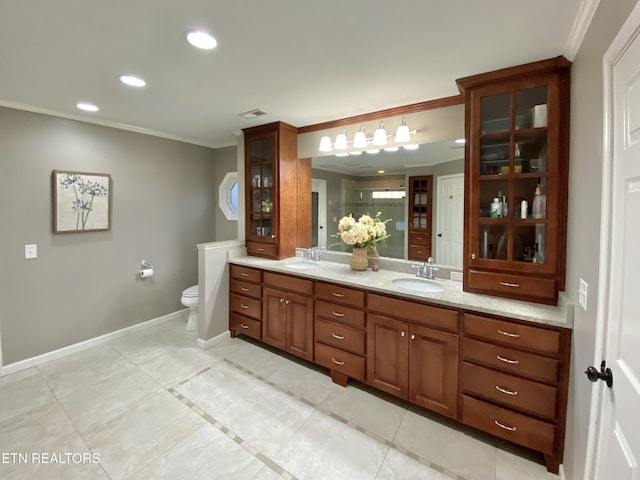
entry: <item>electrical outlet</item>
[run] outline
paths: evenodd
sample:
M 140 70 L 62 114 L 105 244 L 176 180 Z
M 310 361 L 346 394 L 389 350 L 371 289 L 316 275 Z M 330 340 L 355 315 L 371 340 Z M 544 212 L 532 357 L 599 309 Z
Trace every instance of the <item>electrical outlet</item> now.
M 587 309 L 588 291 L 588 284 L 582 279 L 580 279 L 579 284 L 579 288 L 578 292 L 579 296 L 578 298 L 579 304 L 583 309 L 586 313 Z
M 31 244 L 29 245 L 25 245 L 25 259 L 33 259 L 37 258 L 37 245 L 35 244 Z

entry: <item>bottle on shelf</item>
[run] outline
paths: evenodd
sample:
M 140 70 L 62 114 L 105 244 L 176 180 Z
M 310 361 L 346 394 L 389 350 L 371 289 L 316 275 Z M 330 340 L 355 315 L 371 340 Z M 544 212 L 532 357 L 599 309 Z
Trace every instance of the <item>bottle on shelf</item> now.
M 501 199 L 498 197 L 494 197 L 492 204 L 491 202 L 490 213 L 490 217 L 493 218 L 500 218 L 501 216 Z
M 528 213 L 528 203 L 526 200 L 522 200 L 521 205 L 520 216 L 521 214 L 521 219 L 527 219 Z
M 546 195 L 542 194 L 541 189 L 539 183 L 536 188 L 532 206 L 532 215 L 534 219 L 542 219 L 546 218 Z
M 508 216 L 508 204 L 506 198 L 507 197 L 503 195 L 502 198 L 501 213 L 501 217 L 503 218 L 507 218 Z

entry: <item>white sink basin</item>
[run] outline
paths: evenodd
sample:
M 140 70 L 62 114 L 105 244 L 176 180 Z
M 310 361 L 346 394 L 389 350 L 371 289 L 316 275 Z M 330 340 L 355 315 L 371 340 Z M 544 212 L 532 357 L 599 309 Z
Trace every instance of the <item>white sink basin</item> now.
M 285 260 L 283 264 L 286 268 L 301 270 L 306 270 L 318 268 L 319 263 L 302 259 L 293 258 L 295 259 Z
M 399 278 L 392 281 L 394 285 L 401 288 L 418 292 L 427 292 L 432 293 L 443 292 L 444 288 L 437 283 L 429 280 L 418 278 Z

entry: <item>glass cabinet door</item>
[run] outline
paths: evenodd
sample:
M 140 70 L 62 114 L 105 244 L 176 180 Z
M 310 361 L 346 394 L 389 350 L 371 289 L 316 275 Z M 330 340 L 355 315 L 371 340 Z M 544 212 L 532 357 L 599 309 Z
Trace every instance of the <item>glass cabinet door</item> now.
M 249 158 L 247 176 L 249 223 L 248 235 L 255 237 L 261 241 L 270 241 L 275 238 L 276 232 L 274 192 L 274 182 L 275 138 L 272 136 L 252 140 L 249 145 Z
M 546 194 L 548 179 L 547 134 L 547 85 L 528 88 L 514 89 L 505 93 L 483 96 L 479 98 L 480 118 L 480 129 L 478 137 L 476 156 L 478 163 L 474 168 L 479 180 L 477 192 L 478 220 L 474 226 L 478 243 L 473 250 L 472 260 L 493 260 L 544 265 L 547 223 L 546 212 Z

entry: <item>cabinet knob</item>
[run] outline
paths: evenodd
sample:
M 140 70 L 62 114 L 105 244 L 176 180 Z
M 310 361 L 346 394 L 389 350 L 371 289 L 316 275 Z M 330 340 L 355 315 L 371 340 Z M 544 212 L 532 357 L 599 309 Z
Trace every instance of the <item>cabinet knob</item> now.
M 412 339 L 410 340 L 414 340 L 416 338 L 415 334 L 412 334 L 410 338 Z
M 405 335 L 405 331 L 402 331 L 401 334 L 402 337 L 406 336 Z
M 287 299 L 285 302 L 286 305 L 287 303 L 287 306 L 290 302 L 291 301 Z
M 476 259 L 476 255 L 474 252 L 471 256 L 471 259 Z
M 284 302 L 284 298 L 280 298 L 280 303 L 283 303 Z

